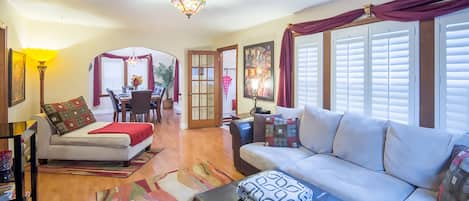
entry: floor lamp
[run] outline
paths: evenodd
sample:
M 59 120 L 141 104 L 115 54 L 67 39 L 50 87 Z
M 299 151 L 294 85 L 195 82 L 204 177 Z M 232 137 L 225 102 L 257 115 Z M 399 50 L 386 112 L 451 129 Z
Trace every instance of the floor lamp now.
M 39 62 L 39 64 L 37 68 L 39 72 L 40 82 L 40 110 L 42 113 L 42 105 L 44 105 L 44 88 L 45 72 L 47 68 L 46 62 L 50 61 L 56 57 L 58 52 L 56 50 L 52 50 L 33 48 L 28 48 L 23 50 L 26 54 L 26 55 L 35 60 Z

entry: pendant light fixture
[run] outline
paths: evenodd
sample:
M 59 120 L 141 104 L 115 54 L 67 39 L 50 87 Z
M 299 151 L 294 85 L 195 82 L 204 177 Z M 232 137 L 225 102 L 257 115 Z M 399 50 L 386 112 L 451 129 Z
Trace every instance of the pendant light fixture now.
M 171 3 L 177 8 L 184 14 L 189 18 L 193 15 L 197 14 L 205 5 L 206 4 L 206 0 L 171 0 Z
M 131 56 L 126 60 L 127 64 L 132 65 L 136 65 L 139 61 L 139 60 L 135 54 L 135 49 L 133 49 L 133 53 L 132 56 Z

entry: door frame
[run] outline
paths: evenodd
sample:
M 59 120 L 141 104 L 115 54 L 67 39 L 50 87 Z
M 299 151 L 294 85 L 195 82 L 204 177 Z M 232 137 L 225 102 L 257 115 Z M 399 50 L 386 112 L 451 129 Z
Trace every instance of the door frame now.
M 236 92 L 236 107 L 235 112 L 237 116 L 239 115 L 238 110 L 239 105 L 238 104 L 239 99 L 238 92 L 238 58 L 239 60 L 238 55 L 238 44 L 234 44 L 234 45 L 227 46 L 216 49 L 220 56 L 219 57 L 220 64 L 219 65 L 222 71 L 223 69 L 223 57 L 222 55 L 223 51 L 232 50 L 236 50 L 236 60 L 235 58 L 236 63 L 235 65 L 236 71 L 235 69 L 236 73 L 235 80 L 236 84 L 235 88 Z M 223 117 L 223 105 L 220 106 L 220 117 L 224 118 Z M 219 97 L 220 99 L 220 103 L 222 104 L 223 94 L 222 92 Z M 223 73 L 220 73 L 220 80 L 222 80 Z
M 8 52 L 7 45 L 7 27 L 0 21 L 0 124 L 4 123 L 8 123 L 8 95 L 9 91 L 8 78 L 9 71 L 7 63 L 7 56 Z M 0 140 L 0 150 L 8 150 L 8 140 Z
M 202 121 L 200 124 L 195 124 L 192 121 L 192 54 L 212 54 L 215 56 L 214 61 L 214 75 L 215 79 L 214 97 L 218 94 L 222 93 L 221 87 L 219 86 L 221 82 L 220 59 L 219 53 L 217 51 L 199 50 L 188 50 L 187 55 L 188 56 L 187 61 L 187 67 L 188 77 L 187 81 L 188 93 L 188 97 L 187 104 L 188 108 L 187 115 L 188 127 L 189 129 L 202 128 L 207 127 L 203 125 L 206 124 L 211 120 Z M 215 98 L 214 102 L 215 112 L 214 117 L 215 125 L 212 125 L 218 127 L 222 125 L 222 119 L 220 115 L 219 111 L 221 111 L 221 98 Z M 202 120 L 197 120 L 200 121 Z

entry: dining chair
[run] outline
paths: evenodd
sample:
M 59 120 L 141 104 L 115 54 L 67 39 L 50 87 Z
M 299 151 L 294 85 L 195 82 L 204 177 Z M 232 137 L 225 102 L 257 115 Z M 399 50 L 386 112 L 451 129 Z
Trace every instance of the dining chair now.
M 113 107 L 114 112 L 113 113 L 113 120 L 114 122 L 118 122 L 119 120 L 119 116 L 118 114 L 122 112 L 121 104 L 119 104 L 119 100 L 117 99 L 115 94 L 114 91 L 111 90 L 107 88 L 106 90 L 108 94 L 110 99 L 111 99 L 111 103 Z M 131 110 L 131 106 L 130 105 L 126 105 L 126 109 L 129 110 Z
M 166 88 L 159 86 L 157 86 L 153 92 L 153 94 L 157 95 L 161 97 L 160 100 L 156 101 L 152 101 L 150 108 L 153 113 L 153 117 L 157 119 L 157 122 L 161 122 L 161 112 L 162 105 L 161 107 L 163 97 L 166 90 Z
M 144 90 L 146 91 L 132 91 L 131 96 L 132 94 L 132 98 L 130 102 L 131 107 L 131 121 L 137 121 L 137 115 L 141 115 L 145 116 L 145 121 L 149 123 L 149 121 L 151 102 L 152 91 L 148 90 Z

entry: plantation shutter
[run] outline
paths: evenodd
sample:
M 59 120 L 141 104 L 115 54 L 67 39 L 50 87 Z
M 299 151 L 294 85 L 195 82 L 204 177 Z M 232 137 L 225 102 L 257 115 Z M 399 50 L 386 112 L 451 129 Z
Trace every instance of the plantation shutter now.
M 294 73 L 296 78 L 295 81 L 295 107 L 302 107 L 308 104 L 313 105 L 318 107 L 322 107 L 322 50 L 323 52 L 322 34 L 316 34 L 314 35 L 303 36 L 295 38 L 295 55 L 296 59 L 295 64 L 295 69 Z
M 333 32 L 333 87 L 332 110 L 339 112 L 343 112 L 347 111 L 364 114 L 365 112 L 365 67 L 366 47 L 367 41 L 366 32 L 362 31 L 364 29 L 356 29 L 360 33 L 357 35 L 348 35 L 347 31 L 354 32 L 348 29 L 338 31 Z
M 465 12 L 460 14 L 441 18 L 439 26 L 440 31 L 439 34 L 440 45 L 439 49 L 440 69 L 440 76 L 439 80 L 440 84 L 439 93 L 439 115 L 439 127 L 452 132 L 465 132 L 469 131 L 469 12 Z
M 413 75 L 415 75 L 415 60 L 416 58 L 414 41 L 416 36 L 415 31 L 416 23 L 395 23 L 391 26 L 389 22 L 384 23 L 378 23 L 370 26 L 371 66 L 371 117 L 395 121 L 406 124 L 413 124 L 415 121 L 415 114 L 414 110 L 415 106 L 415 81 Z

